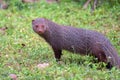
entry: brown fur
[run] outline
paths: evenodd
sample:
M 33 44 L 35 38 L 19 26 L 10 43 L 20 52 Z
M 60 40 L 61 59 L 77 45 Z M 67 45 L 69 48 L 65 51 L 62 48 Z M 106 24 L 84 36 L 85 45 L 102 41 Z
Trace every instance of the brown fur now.
M 118 55 L 118 54 L 114 48 L 111 44 L 109 40 L 103 35 L 95 31 L 78 28 L 76 28 L 69 26 L 65 26 L 59 25 L 51 21 L 44 18 L 38 18 L 34 20 L 33 19 L 32 24 L 33 30 L 39 35 L 45 39 L 51 46 L 54 52 L 55 57 L 58 62 L 60 59 L 62 54 L 62 50 L 67 50 L 76 53 L 85 55 L 89 54 L 94 56 L 98 58 L 98 60 L 109 64 L 109 66 L 117 66 L 115 67 L 120 68 L 120 59 Z

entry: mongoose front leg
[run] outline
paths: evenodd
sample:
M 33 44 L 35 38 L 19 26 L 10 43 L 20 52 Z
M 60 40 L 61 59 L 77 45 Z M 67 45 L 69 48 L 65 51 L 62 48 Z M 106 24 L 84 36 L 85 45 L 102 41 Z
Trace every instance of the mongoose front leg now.
M 54 48 L 53 47 L 54 55 L 55 57 L 57 62 L 60 61 L 61 56 L 62 54 L 62 50 L 61 50 Z

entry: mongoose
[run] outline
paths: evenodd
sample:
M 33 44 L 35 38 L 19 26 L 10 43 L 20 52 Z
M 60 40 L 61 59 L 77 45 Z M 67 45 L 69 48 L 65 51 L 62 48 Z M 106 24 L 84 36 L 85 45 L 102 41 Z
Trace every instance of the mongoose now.
M 118 55 L 118 54 L 115 49 L 110 42 L 105 36 L 98 32 L 90 30 L 80 28 L 76 28 L 71 26 L 66 26 L 60 25 L 54 22 L 44 18 L 37 18 L 34 20 L 32 20 L 32 27 L 35 33 L 36 33 L 42 37 L 49 43 L 52 48 L 53 49 L 56 60 L 57 61 L 59 61 L 61 57 L 62 53 L 62 50 L 67 50 L 71 52 L 78 53 L 76 54 L 88 55 L 92 55 L 98 58 L 98 61 L 107 63 L 108 64 L 108 68 L 112 68 L 110 67 L 115 66 L 118 68 L 120 68 L 120 59 Z

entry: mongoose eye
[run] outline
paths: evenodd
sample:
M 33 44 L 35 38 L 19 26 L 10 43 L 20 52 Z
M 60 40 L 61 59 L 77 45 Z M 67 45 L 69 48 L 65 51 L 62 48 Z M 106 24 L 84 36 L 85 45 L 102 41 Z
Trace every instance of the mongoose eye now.
M 37 28 L 38 28 L 38 25 L 34 26 Z
M 41 25 L 42 28 L 44 28 L 44 25 Z

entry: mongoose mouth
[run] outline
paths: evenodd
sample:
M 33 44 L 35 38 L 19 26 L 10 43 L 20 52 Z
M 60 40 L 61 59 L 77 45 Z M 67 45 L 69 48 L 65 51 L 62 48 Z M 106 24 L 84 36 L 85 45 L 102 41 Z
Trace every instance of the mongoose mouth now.
M 42 30 L 38 30 L 38 34 L 43 34 L 45 32 Z

